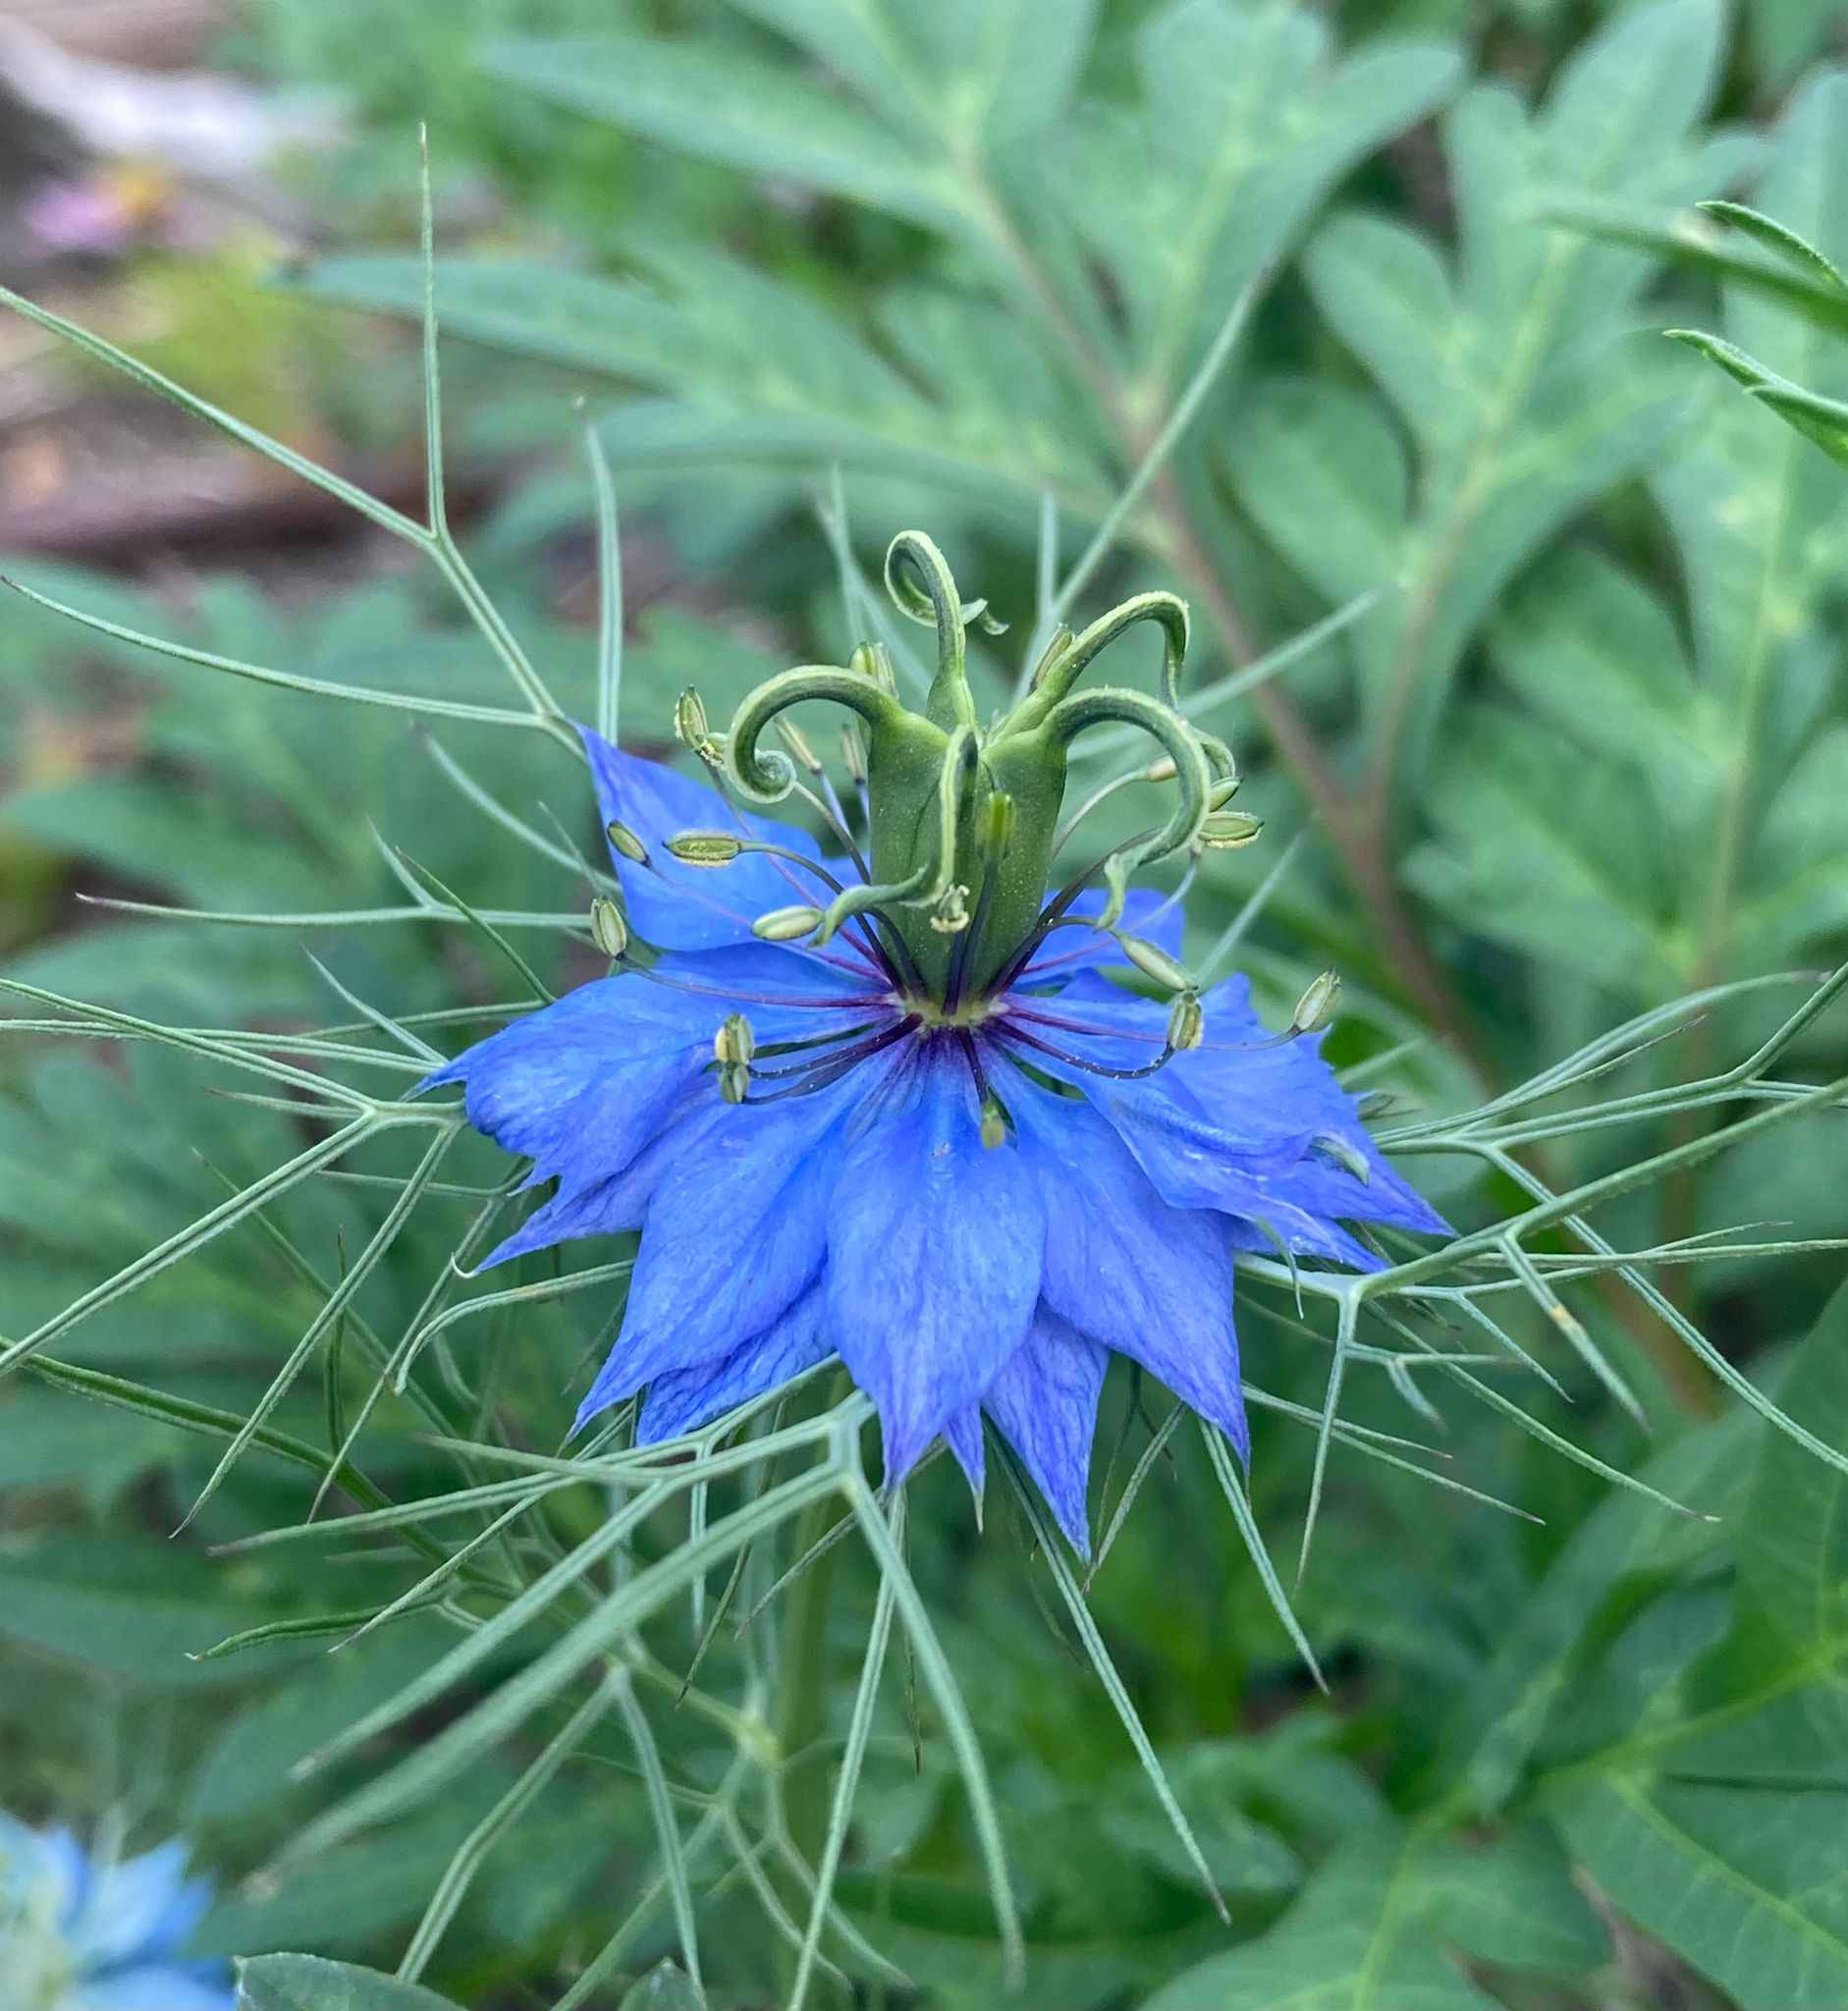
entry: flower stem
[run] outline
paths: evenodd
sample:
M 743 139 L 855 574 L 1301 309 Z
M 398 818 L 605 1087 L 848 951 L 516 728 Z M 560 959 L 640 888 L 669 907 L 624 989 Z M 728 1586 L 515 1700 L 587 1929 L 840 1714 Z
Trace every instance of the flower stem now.
M 826 1839 L 830 1811 L 830 1776 L 816 1750 L 826 1731 L 829 1685 L 828 1635 L 839 1546 L 827 1545 L 793 1580 L 785 1596 L 775 1726 L 783 1766 L 781 1782 L 782 1808 L 788 1837 L 809 1869 L 819 1863 Z M 823 1495 L 807 1507 L 795 1524 L 793 1555 L 799 1559 L 824 1543 L 840 1510 L 834 1495 Z M 837 1375 L 816 1414 L 840 1402 L 850 1386 L 844 1372 Z M 800 1918 L 809 1896 L 804 1892 L 791 1894 Z M 791 1948 L 786 1985 L 793 1981 L 795 1953 Z

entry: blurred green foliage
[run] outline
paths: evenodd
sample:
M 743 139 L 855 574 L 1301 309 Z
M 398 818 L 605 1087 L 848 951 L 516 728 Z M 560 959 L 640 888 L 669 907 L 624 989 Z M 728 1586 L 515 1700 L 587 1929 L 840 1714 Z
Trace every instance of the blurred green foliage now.
M 1683 204 L 1738 192 L 1841 263 L 1848 76 L 1817 59 L 1848 7 L 1754 0 L 1729 18 L 1708 0 L 1358 0 L 1332 11 L 1270 0 L 483 1 L 400 8 L 257 0 L 231 48 L 273 80 L 345 91 L 355 142 L 308 175 L 338 250 L 292 279 L 292 312 L 418 310 L 414 219 L 413 122 L 425 118 L 452 233 L 437 293 L 454 351 L 453 448 L 470 466 L 518 469 L 465 542 L 553 690 L 588 715 L 594 647 L 578 604 L 591 504 L 572 399 L 589 399 L 630 528 L 692 601 L 644 610 L 625 667 L 625 737 L 665 743 L 674 693 L 697 679 L 717 717 L 768 666 L 848 646 L 830 535 L 869 564 L 893 527 L 920 521 L 1024 631 L 1044 498 L 1067 559 L 1087 546 L 1190 385 L 1204 397 L 1099 573 L 1193 599 L 1205 689 L 1332 613 L 1353 619 L 1222 713 L 1273 832 L 1313 836 L 1240 954 L 1273 1004 L 1332 961 L 1351 986 L 1339 1056 L 1441 1111 L 1530 1074 L 1610 1022 L 1686 993 L 1839 958 L 1848 930 L 1848 747 L 1841 665 L 1848 483 L 1821 451 L 1655 331 L 1703 325 L 1818 399 L 1848 399 L 1848 347 L 1757 274 L 1690 255 Z M 1445 1407 L 1453 1474 L 1546 1518 L 1535 1527 L 1338 1452 L 1298 1614 L 1332 1676 L 1319 1699 L 1238 1549 L 1200 1448 L 1176 1437 L 1089 1592 L 1093 1609 L 1233 1913 L 1217 1924 L 1005 1500 L 981 1537 L 941 1466 L 914 1489 L 909 1553 L 988 1753 L 1026 1916 L 1033 2004 L 1249 2011 L 1609 2011 L 1652 2002 L 1652 1966 L 1672 1959 L 1741 2011 L 1834 2011 L 1848 2000 L 1848 1564 L 1837 1536 L 1842 1476 L 1711 1396 L 1651 1313 L 1584 1288 L 1579 1309 L 1646 1397 L 1652 1446 L 1531 1308 L 1506 1317 L 1577 1399 L 1551 1425 L 1715 1522 L 1612 1490 L 1478 1404 Z M 417 1721 L 305 1782 L 290 1769 L 454 1642 L 441 1617 L 416 1611 L 328 1658 L 319 1650 L 426 1568 L 390 1545 L 199 1552 L 304 1516 L 311 1473 L 372 1386 L 363 1327 L 387 1348 L 414 1325 L 476 1203 L 439 1192 L 270 1421 L 298 1447 L 253 1452 L 178 1545 L 164 1540 L 413 1163 L 387 1139 L 351 1179 L 314 1180 L 60 1340 L 74 1375 L 21 1379 L 0 1400 L 0 1795 L 21 1810 L 187 1829 L 228 1878 L 209 1945 L 392 1966 L 458 1850 L 533 1756 L 512 1740 L 403 1821 L 257 1877 L 301 1824 L 419 1744 Z M 50 887 L 291 917 L 406 904 L 394 843 L 485 908 L 575 909 L 595 838 L 578 774 L 538 736 L 399 724 L 207 676 L 14 607 L 0 635 L 0 897 L 21 918 L 11 976 L 184 1023 L 294 1027 L 353 1017 L 301 958 L 399 1016 L 508 998 L 508 974 L 457 928 L 225 927 L 51 910 Z M 304 1144 L 299 1120 L 208 1096 L 185 1058 L 138 1048 L 107 1061 L 34 1035 L 0 1045 L 0 1333 L 14 1338 Z M 658 1837 L 626 1740 L 600 1728 L 485 1864 L 426 1978 L 469 2006 L 553 2002 L 654 1875 Z M 913 1680 L 885 1694 L 841 1892 L 850 1921 L 917 1982 L 914 1999 L 830 1938 L 868 2005 L 1001 2006 L 1001 1957 L 941 1719 Z M 20 578 L 128 626 L 314 677 L 500 702 L 493 656 L 417 581 L 394 574 L 305 599 L 214 577 L 174 600 L 131 579 L 18 564 Z M 556 1445 L 612 1306 L 596 1291 L 480 1314 L 371 1421 L 357 1463 L 400 1500 L 458 1484 L 436 1435 Z M 1848 1444 L 1848 1313 L 1836 1251 L 1665 1271 L 1672 1297 L 1827 1443 Z M 1804 1237 L 1844 1232 L 1836 1113 L 1822 1113 L 1600 1212 L 1604 1234 L 1638 1248 L 1778 1217 Z M 714 1843 L 700 1902 L 711 2002 L 772 2003 L 783 1957 L 740 1858 Z M 1603 1088 L 1635 1092 L 1727 1066 L 1798 995 L 1766 987 L 1622 1064 Z M 291 1960 L 247 1972 L 252 2011 L 412 2011 L 427 1995 Z M 1319 1410 L 1328 1357 L 1268 1298 L 1240 1308 L 1248 1371 L 1277 1395 Z M 1543 1143 L 1543 1176 L 1568 1186 L 1738 1114 L 1727 1107 Z M 1307 1498 L 1314 1434 L 1260 1426 L 1253 1502 L 1272 1547 L 1289 1549 Z M 673 1913 L 658 1884 L 603 2004 L 677 2005 Z M 829 1723 L 845 1723 L 876 1578 L 843 1564 Z M 1209 854 L 1189 910 L 1212 942 L 1276 853 Z M 521 1566 L 585 1537 L 610 1504 L 587 1486 L 549 1496 Z M 673 1711 L 658 1717 L 677 1775 L 714 1787 L 723 1745 Z M 1111 1498 L 1149 1440 L 1142 1391 L 1113 1390 Z M 100 1376 L 194 1406 L 192 1433 L 94 1400 Z M 1382 1377 L 1343 1406 L 1360 1427 L 1425 1430 Z M 1795 1059 L 1817 1080 L 1842 1073 L 1840 1026 L 1820 1021 Z M 1195 379 L 1251 288 L 1257 306 L 1225 369 Z M 698 1635 L 681 1607 L 650 1639 L 680 1669 Z M 469 1140 L 441 1175 L 462 1187 L 505 1170 Z M 540 1628 L 472 1677 L 471 1700 L 536 1654 Z M 598 966 L 568 943 L 545 975 L 573 983 Z M 554 849 L 513 839 L 482 791 Z M 261 1646 L 187 1658 L 256 1628 Z M 94 721 L 135 722 L 99 755 Z

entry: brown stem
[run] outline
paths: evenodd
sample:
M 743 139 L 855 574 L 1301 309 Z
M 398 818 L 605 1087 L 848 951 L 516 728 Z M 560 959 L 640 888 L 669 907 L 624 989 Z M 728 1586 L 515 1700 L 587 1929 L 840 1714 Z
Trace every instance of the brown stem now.
M 1495 1072 L 1457 998 L 1431 954 L 1397 888 L 1380 830 L 1347 795 L 1301 714 L 1276 683 L 1258 685 L 1250 697 L 1277 750 L 1313 802 L 1349 881 L 1364 905 L 1392 971 L 1407 998 L 1465 1060 L 1484 1086 L 1492 1088 Z M 1190 588 L 1207 607 L 1235 665 L 1250 661 L 1254 653 L 1243 618 L 1201 540 L 1171 472 L 1163 472 L 1153 492 Z

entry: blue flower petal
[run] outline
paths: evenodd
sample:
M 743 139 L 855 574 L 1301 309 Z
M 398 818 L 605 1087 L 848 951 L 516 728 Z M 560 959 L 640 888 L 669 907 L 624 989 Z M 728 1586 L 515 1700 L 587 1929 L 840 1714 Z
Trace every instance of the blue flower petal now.
M 946 1442 L 963 1473 L 975 1501 L 978 1523 L 985 1490 L 985 1447 L 980 1406 L 971 1403 L 946 1421 L 943 1432 Z
M 222 1980 L 216 1966 L 140 1966 L 100 1979 L 82 1981 L 69 2002 L 81 2011 L 232 2011 L 233 1989 L 228 1979 Z
M 163 1958 L 173 1955 L 186 1943 L 210 1905 L 210 1887 L 186 1875 L 187 1854 L 184 1845 L 173 1841 L 141 1856 L 110 1864 L 94 1864 L 77 1917 L 67 1924 L 66 1937 L 77 1961 L 84 1968 L 114 1968 L 137 1958 Z
M 1043 1303 L 1025 1336 L 984 1394 L 983 1405 L 1051 1507 L 1059 1526 L 1081 1556 L 1090 1556 L 1087 1499 L 1088 1475 L 1100 1395 L 1110 1356 L 1104 1345 L 1067 1323 Z
M 819 862 L 821 851 L 812 837 L 798 827 L 738 811 L 712 787 L 622 750 L 588 729 L 579 727 L 603 822 L 621 821 L 641 840 L 651 864 L 640 867 L 612 850 L 632 927 L 648 942 L 666 949 L 690 951 L 752 943 L 750 922 L 767 910 L 827 897 L 824 884 L 792 863 L 761 854 L 745 854 L 723 869 L 687 866 L 668 855 L 665 841 L 688 829 L 732 831 L 787 847 Z
M 1142 1364 L 1189 1406 L 1224 1431 L 1243 1454 L 1248 1442 L 1233 1317 L 1233 1254 L 1225 1223 L 1208 1210 L 1169 1205 L 1111 1125 L 1083 1105 L 1019 1079 L 1010 1101 L 1025 1156 L 1042 1187 L 1048 1206 L 1042 1296 L 1049 1309 L 1095 1339 Z
M 1302 1114 L 1318 1133 L 1336 1135 L 1363 1158 L 1370 1170 L 1366 1182 L 1339 1165 L 1312 1151 L 1278 1184 L 1300 1208 L 1327 1216 L 1376 1223 L 1425 1234 L 1451 1235 L 1452 1228 L 1394 1169 L 1358 1116 L 1358 1100 L 1345 1090 L 1320 1053 L 1325 1035 L 1314 1034 L 1273 1047 L 1234 1046 L 1267 1040 L 1269 1032 L 1250 1006 L 1248 982 L 1241 974 L 1213 989 L 1205 998 L 1206 1043 L 1175 1062 L 1181 1078 L 1209 1108 L 1218 1109 L 1227 1097 L 1269 1101 Z
M 1036 1184 L 1012 1145 L 987 1149 L 981 1144 L 976 1100 L 962 1059 L 941 1038 L 925 1045 L 896 1108 L 881 1113 L 846 1149 L 830 1224 L 828 1297 L 830 1327 L 846 1367 L 880 1409 L 888 1478 L 900 1479 L 955 1414 L 977 1399 L 1026 1330 L 1038 1293 L 1046 1216 Z
M 560 1176 L 571 1190 L 622 1169 L 656 1132 L 669 1111 L 710 1059 L 711 1035 L 732 1008 L 722 1000 L 686 996 L 629 974 L 588 983 L 481 1041 L 427 1077 L 418 1090 L 463 1082 L 468 1121 L 505 1149 L 534 1161 L 533 1182 Z
M 775 1322 L 815 1279 L 828 1256 L 830 1205 L 840 1169 L 843 1130 L 851 1112 L 896 1063 L 875 1059 L 826 1090 L 763 1106 L 718 1104 L 695 1150 L 677 1154 L 665 1167 L 649 1198 L 621 1334 L 578 1413 L 577 1425 L 664 1374 L 718 1362 L 744 1337 Z
M 685 1155 L 696 1155 L 710 1126 L 723 1109 L 711 1084 L 701 1080 L 685 1091 L 653 1139 L 625 1167 L 608 1176 L 571 1185 L 562 1180 L 558 1191 L 476 1266 L 479 1273 L 513 1260 L 571 1240 L 623 1233 L 641 1228 L 652 1194 L 669 1168 Z
M 649 1445 L 698 1429 L 719 1416 L 788 1382 L 829 1357 L 834 1348 L 825 1332 L 823 1294 L 818 1285 L 811 1287 L 760 1333 L 713 1361 L 659 1376 L 650 1385 L 636 1428 L 636 1443 Z

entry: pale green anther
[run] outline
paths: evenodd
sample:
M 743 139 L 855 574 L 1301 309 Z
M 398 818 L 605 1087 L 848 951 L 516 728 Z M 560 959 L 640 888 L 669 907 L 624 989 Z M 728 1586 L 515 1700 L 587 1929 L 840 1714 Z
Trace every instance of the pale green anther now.
M 1165 755 L 1146 765 L 1140 780 L 1151 783 L 1162 783 L 1176 780 L 1177 768 L 1171 756 Z
M 1204 1031 L 1204 1014 L 1198 996 L 1191 992 L 1182 992 L 1175 996 L 1170 1006 L 1167 1038 L 1167 1046 L 1175 1053 L 1191 1052 L 1200 1046 Z
M 930 928 L 942 935 L 957 934 L 968 927 L 970 919 L 967 902 L 970 890 L 966 884 L 952 883 L 938 898 L 932 907 L 929 918 Z
M 1347 1139 L 1335 1133 L 1321 1133 L 1312 1140 L 1312 1149 L 1321 1156 L 1336 1164 L 1352 1174 L 1364 1185 L 1369 1185 L 1371 1180 L 1371 1167 L 1364 1154 Z
M 867 781 L 867 758 L 864 737 L 852 722 L 848 722 L 842 729 L 842 736 L 843 761 L 851 784 L 856 788 Z
M 1133 966 L 1165 989 L 1180 995 L 1197 992 L 1197 981 L 1190 972 L 1152 942 L 1123 932 L 1115 932 L 1115 940 Z
M 1325 972 L 1312 981 L 1299 1000 L 1292 1016 L 1290 1030 L 1295 1036 L 1319 1032 L 1331 1024 L 1334 1016 L 1341 986 L 1338 973 Z
M 625 953 L 628 942 L 628 930 L 621 910 L 613 899 L 601 896 L 593 898 L 590 910 L 591 933 L 598 949 L 614 962 L 622 959 Z
M 1207 849 L 1235 849 L 1250 844 L 1262 834 L 1264 824 L 1262 819 L 1249 813 L 1232 811 L 1218 811 L 1209 814 L 1202 822 L 1197 842 Z
M 667 849 L 674 858 L 683 864 L 705 868 L 724 867 L 734 862 L 743 850 L 742 842 L 735 836 L 718 831 L 693 830 L 678 833 L 667 841 Z
M 897 696 L 897 679 L 889 650 L 880 641 L 857 645 L 849 657 L 849 669 L 862 675 L 889 695 Z
M 1074 639 L 1073 630 L 1061 624 L 1054 630 L 1033 670 L 1029 682 L 1029 690 L 1035 690 L 1041 685 L 1053 668 L 1070 647 Z
M 748 1066 L 742 1063 L 730 1063 L 721 1067 L 719 1083 L 721 1098 L 728 1105 L 735 1106 L 743 1103 L 748 1095 L 750 1078 Z
M 612 820 L 606 825 L 606 834 L 610 843 L 619 854 L 632 863 L 645 866 L 648 862 L 648 854 L 639 837 L 628 827 L 620 821 Z
M 714 1035 L 713 1050 L 715 1060 L 721 1064 L 748 1066 L 755 1055 L 754 1033 L 747 1018 L 738 1012 L 727 1016 Z
M 1238 792 L 1242 780 L 1235 772 L 1216 779 L 1208 793 L 1209 812 L 1219 812 Z
M 689 748 L 696 750 L 711 737 L 708 719 L 704 705 L 696 689 L 689 686 L 680 693 L 675 707 L 675 725 L 678 737 Z
M 1006 1144 L 1008 1134 L 1008 1125 L 1006 1111 L 992 1091 L 983 1100 L 980 1113 L 980 1136 L 983 1147 L 992 1150 Z
M 772 910 L 757 917 L 751 926 L 753 934 L 761 940 L 776 943 L 791 942 L 812 935 L 823 921 L 822 910 L 811 905 L 796 904 Z
M 799 729 L 788 719 L 780 718 L 775 723 L 776 733 L 790 756 L 813 776 L 820 776 L 823 771 L 823 764 Z

